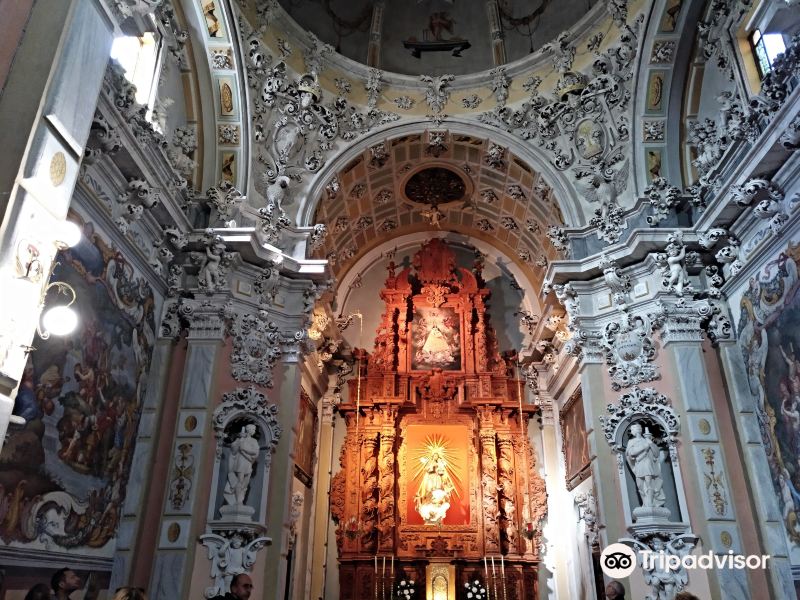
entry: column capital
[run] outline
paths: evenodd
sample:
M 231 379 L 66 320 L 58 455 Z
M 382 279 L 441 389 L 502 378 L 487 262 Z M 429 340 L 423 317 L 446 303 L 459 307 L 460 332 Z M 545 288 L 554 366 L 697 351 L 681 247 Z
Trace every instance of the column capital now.
M 714 314 L 714 309 L 708 300 L 688 300 L 681 298 L 675 302 L 659 301 L 656 316 L 657 324 L 661 329 L 661 338 L 665 346 L 678 342 L 703 343 L 704 326 Z

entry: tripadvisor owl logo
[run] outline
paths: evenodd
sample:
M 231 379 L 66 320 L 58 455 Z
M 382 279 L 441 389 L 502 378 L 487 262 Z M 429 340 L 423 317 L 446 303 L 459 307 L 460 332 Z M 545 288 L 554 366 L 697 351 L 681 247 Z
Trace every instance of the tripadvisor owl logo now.
M 614 579 L 622 579 L 630 576 L 637 566 L 637 559 L 636 554 L 633 549 L 626 545 L 621 543 L 613 543 L 605 548 L 602 553 L 600 559 L 601 568 L 604 574 Z

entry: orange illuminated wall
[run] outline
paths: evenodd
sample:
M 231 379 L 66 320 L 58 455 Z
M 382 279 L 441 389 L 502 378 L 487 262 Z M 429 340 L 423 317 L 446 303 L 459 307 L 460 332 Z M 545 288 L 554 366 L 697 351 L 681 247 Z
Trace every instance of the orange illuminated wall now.
M 407 522 L 411 525 L 424 525 L 424 521 L 415 508 L 414 500 L 421 478 L 416 479 L 412 477 L 419 467 L 419 450 L 423 448 L 430 437 L 439 437 L 446 441 L 449 455 L 454 458 L 451 467 L 456 477 L 454 481 L 456 489 L 450 496 L 450 507 L 443 522 L 444 525 L 462 525 L 470 523 L 469 506 L 469 447 L 471 436 L 470 430 L 465 426 L 431 425 L 411 425 L 406 428 L 405 476 L 407 488 L 406 498 Z

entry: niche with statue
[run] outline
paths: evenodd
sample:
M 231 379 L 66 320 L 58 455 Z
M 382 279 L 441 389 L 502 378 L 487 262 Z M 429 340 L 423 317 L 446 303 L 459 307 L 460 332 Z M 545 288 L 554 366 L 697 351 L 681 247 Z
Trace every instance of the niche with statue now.
M 215 410 L 213 422 L 217 444 L 212 487 L 213 493 L 209 508 L 209 522 L 264 523 L 266 516 L 266 507 L 271 457 L 281 433 L 277 418 L 277 407 L 273 404 L 268 404 L 264 395 L 251 387 L 238 389 L 223 396 L 223 401 Z
M 617 456 L 623 504 L 626 520 L 632 529 L 647 528 L 654 526 L 669 529 L 686 529 L 688 525 L 688 516 L 676 446 L 679 429 L 679 420 L 668 399 L 651 388 L 641 389 L 635 386 L 630 392 L 622 396 L 619 403 L 608 407 L 609 415 L 601 418 L 606 439 Z

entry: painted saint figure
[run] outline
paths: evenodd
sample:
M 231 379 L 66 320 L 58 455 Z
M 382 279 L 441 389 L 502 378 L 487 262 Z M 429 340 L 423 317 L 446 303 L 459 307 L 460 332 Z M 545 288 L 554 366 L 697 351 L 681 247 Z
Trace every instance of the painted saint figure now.
M 254 436 L 256 429 L 255 424 L 248 424 L 240 431 L 239 436 L 232 444 L 228 464 L 227 480 L 223 493 L 226 504 L 234 506 L 243 506 L 245 502 L 245 497 L 248 490 L 254 464 L 259 452 L 259 445 Z
M 434 451 L 431 455 L 420 459 L 425 464 L 425 472 L 414 499 L 416 509 L 426 524 L 440 525 L 445 517 L 450 506 L 449 499 L 455 487 L 452 480 L 447 472 L 447 463 L 438 452 Z
M 630 428 L 631 437 L 625 450 L 626 461 L 635 477 L 638 490 L 641 497 L 643 507 L 663 507 L 665 503 L 665 496 L 663 490 L 663 481 L 661 477 L 660 460 L 660 448 L 652 441 L 652 434 L 647 430 L 643 436 L 642 424 L 633 423 Z

